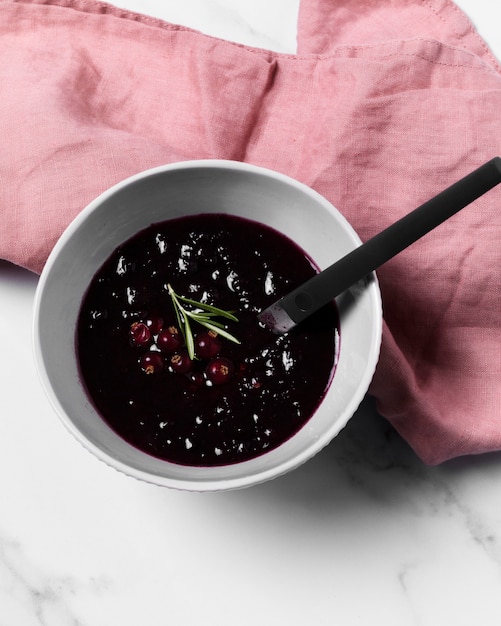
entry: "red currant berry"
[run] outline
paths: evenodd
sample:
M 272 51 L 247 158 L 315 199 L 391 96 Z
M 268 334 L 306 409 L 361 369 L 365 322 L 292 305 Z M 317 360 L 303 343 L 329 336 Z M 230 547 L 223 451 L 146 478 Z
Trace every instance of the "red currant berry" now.
M 234 373 L 234 365 L 229 359 L 221 357 L 217 357 L 209 363 L 206 369 L 207 378 L 215 385 L 220 385 L 229 381 L 232 377 Z
M 194 371 L 189 374 L 189 379 L 192 384 L 196 387 L 201 387 L 205 385 L 206 379 L 203 372 L 198 371 Z
M 130 341 L 132 345 L 138 347 L 142 347 L 146 346 L 150 343 L 151 337 L 151 333 L 148 327 L 142 322 L 134 322 L 131 326 L 129 332 Z
M 210 359 L 218 355 L 221 349 L 221 342 L 217 333 L 211 330 L 211 331 L 199 333 L 195 339 L 195 352 L 197 356 L 203 359 Z
M 173 371 L 180 374 L 187 374 L 192 370 L 193 366 L 193 362 L 186 351 L 183 351 L 173 355 L 170 360 L 170 364 Z
M 144 373 L 148 374 L 154 374 L 159 372 L 163 370 L 164 366 L 164 362 L 162 357 L 159 353 L 155 352 L 148 352 L 141 357 L 139 362 L 141 368 Z
M 174 353 L 181 347 L 183 342 L 182 337 L 177 328 L 173 326 L 171 326 L 166 329 L 160 331 L 157 337 L 156 343 L 159 349 L 164 352 L 169 353 Z
M 149 329 L 152 335 L 158 335 L 162 329 L 164 321 L 162 317 L 158 316 L 150 316 L 145 319 L 145 323 Z

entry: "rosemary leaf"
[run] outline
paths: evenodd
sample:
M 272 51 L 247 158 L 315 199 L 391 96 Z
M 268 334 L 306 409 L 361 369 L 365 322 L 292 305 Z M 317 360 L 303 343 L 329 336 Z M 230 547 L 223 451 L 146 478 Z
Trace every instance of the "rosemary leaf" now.
M 240 342 L 237 338 L 227 331 L 225 326 L 222 322 L 212 319 L 216 317 L 221 317 L 233 321 L 239 321 L 233 313 L 214 306 L 203 303 L 187 298 L 176 293 L 169 283 L 167 287 L 173 304 L 177 321 L 185 341 L 188 354 L 191 359 L 196 359 L 194 341 L 194 336 L 191 327 L 190 319 L 195 322 L 214 332 L 232 342 L 239 344 Z M 194 309 L 188 310 L 182 305 L 188 305 Z
M 185 337 L 186 346 L 189 358 L 193 360 L 195 357 L 195 351 L 193 334 L 191 330 L 190 322 L 189 321 L 188 316 L 185 315 L 184 335 Z
M 183 302 L 199 309 L 206 311 L 215 316 L 220 316 L 233 321 L 238 321 L 238 318 L 234 315 L 232 311 L 227 311 L 211 305 L 193 300 L 176 294 L 176 298 Z
M 235 337 L 223 328 L 218 326 L 216 326 L 212 323 L 207 321 L 202 323 L 207 329 L 215 332 L 222 337 L 223 337 L 236 344 L 240 344 L 240 341 Z

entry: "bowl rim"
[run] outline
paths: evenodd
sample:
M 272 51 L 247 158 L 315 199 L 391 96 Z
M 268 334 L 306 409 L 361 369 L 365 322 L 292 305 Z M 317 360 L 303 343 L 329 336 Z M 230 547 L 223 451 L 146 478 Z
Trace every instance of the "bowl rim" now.
M 54 245 L 41 272 L 34 299 L 32 330 L 32 345 L 38 377 L 50 404 L 67 429 L 82 446 L 110 467 L 126 475 L 151 484 L 187 491 L 223 491 L 249 487 L 279 477 L 303 464 L 323 449 L 346 425 L 358 408 L 368 390 L 379 359 L 383 325 L 381 293 L 376 273 L 371 274 L 368 288 L 372 290 L 374 305 L 372 345 L 369 351 L 370 356 L 358 386 L 366 391 L 359 397 L 354 397 L 347 403 L 338 419 L 312 444 L 293 457 L 281 463 L 255 473 L 231 478 L 209 478 L 202 480 L 181 479 L 162 476 L 131 466 L 111 455 L 91 441 L 83 434 L 60 402 L 53 388 L 45 363 L 39 328 L 40 309 L 45 287 L 60 253 L 90 215 L 99 209 L 104 202 L 122 189 L 146 178 L 171 171 L 201 168 L 214 168 L 261 174 L 303 190 L 336 214 L 343 227 L 359 246 L 362 242 L 353 227 L 332 203 L 311 187 L 287 175 L 269 168 L 238 161 L 222 159 L 195 159 L 164 164 L 138 172 L 112 185 L 92 200 L 71 220 Z

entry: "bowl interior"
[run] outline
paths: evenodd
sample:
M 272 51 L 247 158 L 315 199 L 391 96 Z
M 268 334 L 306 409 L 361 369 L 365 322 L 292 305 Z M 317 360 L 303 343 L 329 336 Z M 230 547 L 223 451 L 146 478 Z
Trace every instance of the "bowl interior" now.
M 346 291 L 338 302 L 341 320 L 341 345 L 336 373 L 329 389 L 316 413 L 301 431 L 280 447 L 255 459 L 234 465 L 210 468 L 184 467 L 151 457 L 128 444 L 112 431 L 96 412 L 81 383 L 75 349 L 75 329 L 82 298 L 94 274 L 116 247 L 137 232 L 153 223 L 185 215 L 205 213 L 229 213 L 258 221 L 281 231 L 305 250 L 322 269 L 361 243 L 358 236 L 338 211 L 322 197 L 307 187 L 283 175 L 245 164 L 221 161 L 194 161 L 156 168 L 133 177 L 107 191 L 88 206 L 71 224 L 57 243 L 42 273 L 35 300 L 34 333 L 35 360 L 44 387 L 57 413 L 80 442 L 105 462 L 130 475 L 161 485 L 200 491 L 242 487 L 274 477 L 300 464 L 317 452 L 335 436 L 355 411 L 367 390 L 378 358 L 382 321 L 380 293 L 374 276 Z

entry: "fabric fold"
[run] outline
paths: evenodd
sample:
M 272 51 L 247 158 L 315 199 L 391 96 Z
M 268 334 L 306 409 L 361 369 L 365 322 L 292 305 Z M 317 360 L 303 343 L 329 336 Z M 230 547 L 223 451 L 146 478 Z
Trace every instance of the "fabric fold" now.
M 391 0 L 383 2 L 376 0 L 357 1 L 341 0 L 334 2 L 327 0 L 302 0 L 299 10 L 298 54 L 327 54 L 337 47 L 348 46 L 364 46 L 386 42 L 418 38 L 431 39 L 468 51 L 498 71 L 501 66 L 485 42 L 478 34 L 468 17 L 451 0 L 418 0 L 411 2 L 404 0 Z

